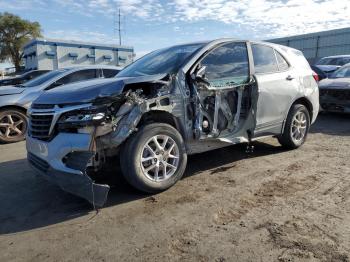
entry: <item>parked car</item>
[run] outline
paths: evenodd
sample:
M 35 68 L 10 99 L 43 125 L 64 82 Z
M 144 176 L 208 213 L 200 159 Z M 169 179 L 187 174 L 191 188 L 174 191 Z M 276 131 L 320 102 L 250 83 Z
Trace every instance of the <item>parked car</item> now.
M 159 50 L 146 55 L 124 69 L 118 74 L 116 79 L 94 80 L 65 86 L 43 93 L 33 104 L 29 111 L 30 127 L 27 140 L 28 159 L 30 164 L 45 177 L 67 191 L 82 197 L 97 206 L 101 206 L 105 203 L 109 186 L 95 183 L 89 175 L 98 176 L 98 171 L 108 163 L 117 163 L 117 161 L 108 161 L 109 157 L 120 156 L 122 172 L 128 182 L 137 189 L 146 192 L 159 192 L 173 186 L 183 175 L 187 162 L 187 155 L 198 153 L 237 143 L 247 143 L 268 135 L 275 136 L 284 147 L 293 149 L 299 147 L 305 142 L 310 125 L 315 121 L 319 108 L 319 98 L 318 87 L 308 63 L 300 51 L 275 44 L 224 39 L 215 41 L 180 45 Z
M 75 67 L 63 69 L 53 70 L 25 83 L 12 86 L 0 87 L 0 142 L 3 143 L 16 142 L 24 139 L 27 128 L 26 112 L 33 100 L 37 98 L 41 94 L 49 90 L 54 89 L 59 86 L 71 83 L 95 78 L 112 77 L 116 75 L 120 70 L 116 67 L 104 66 L 89 66 L 85 67 Z
M 317 67 L 327 74 L 327 76 L 330 76 L 331 74 L 342 66 L 348 63 L 350 63 L 350 55 L 340 55 L 336 56 L 331 56 L 325 57 L 319 60 L 315 65 Z
M 350 113 L 350 63 L 342 67 L 336 71 L 327 79 L 323 80 L 319 83 L 320 95 L 320 104 L 323 111 Z
M 318 77 L 318 81 L 320 81 L 326 78 L 327 78 L 327 74 L 317 67 L 312 65 L 310 66 L 312 70 L 316 73 Z
M 8 78 L 0 80 L 0 86 L 14 85 L 21 84 L 22 84 L 37 77 L 50 71 L 51 70 L 32 70 L 15 77 Z

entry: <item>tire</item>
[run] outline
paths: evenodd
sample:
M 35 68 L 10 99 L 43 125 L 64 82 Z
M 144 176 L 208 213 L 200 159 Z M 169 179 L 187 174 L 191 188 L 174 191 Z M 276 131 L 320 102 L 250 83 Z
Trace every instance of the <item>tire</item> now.
M 1 110 L 0 113 L 0 143 L 11 143 L 21 141 L 25 139 L 25 135 L 27 131 L 27 120 L 26 116 L 22 111 L 14 109 L 8 109 L 6 110 Z
M 123 175 L 129 184 L 139 190 L 148 193 L 155 193 L 163 191 L 171 187 L 183 176 L 187 162 L 187 156 L 184 142 L 182 137 L 178 131 L 170 125 L 161 123 L 152 123 L 142 127 L 132 136 L 127 140 L 122 149 L 120 158 L 121 162 L 121 167 Z M 156 147 L 155 139 L 161 148 L 164 146 L 163 151 Z M 165 162 L 172 165 L 165 164 Z M 165 140 L 166 142 L 164 147 Z
M 310 125 L 310 114 L 308 110 L 304 105 L 300 104 L 293 105 L 288 114 L 285 125 L 283 133 L 278 139 L 279 143 L 284 147 L 288 149 L 295 149 L 303 145 L 306 140 L 308 133 Z

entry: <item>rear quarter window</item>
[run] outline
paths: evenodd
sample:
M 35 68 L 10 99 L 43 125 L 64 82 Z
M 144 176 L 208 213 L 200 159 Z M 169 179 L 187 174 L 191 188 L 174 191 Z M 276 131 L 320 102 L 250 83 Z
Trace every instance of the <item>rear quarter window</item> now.
M 275 54 L 274 49 L 268 46 L 257 44 L 253 44 L 252 47 L 253 57 L 255 69 L 255 72 L 259 74 L 278 72 L 278 67 Z
M 288 63 L 285 59 L 279 52 L 275 50 L 277 60 L 279 71 L 284 71 L 288 69 L 289 68 L 289 64 Z

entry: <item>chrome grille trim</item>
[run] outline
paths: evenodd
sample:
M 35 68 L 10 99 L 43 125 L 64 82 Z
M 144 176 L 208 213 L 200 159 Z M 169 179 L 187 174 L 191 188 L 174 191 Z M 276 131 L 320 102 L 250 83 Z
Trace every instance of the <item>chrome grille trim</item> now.
M 72 106 L 63 107 L 63 108 L 56 105 L 53 106 L 53 109 L 38 109 L 32 107 L 28 110 L 29 122 L 29 135 L 34 138 L 42 140 L 47 140 L 51 138 L 55 127 L 57 122 L 62 114 L 72 111 L 82 109 L 93 105 L 90 103 L 88 104 L 84 104 Z M 41 105 L 36 104 L 37 108 Z M 31 132 L 34 131 L 34 135 L 33 132 Z

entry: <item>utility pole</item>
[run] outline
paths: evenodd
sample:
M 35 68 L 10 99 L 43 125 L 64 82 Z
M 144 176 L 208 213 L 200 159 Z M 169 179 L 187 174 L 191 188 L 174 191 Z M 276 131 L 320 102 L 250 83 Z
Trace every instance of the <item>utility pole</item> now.
M 120 14 L 120 7 L 118 10 L 118 27 L 117 31 L 118 29 L 119 41 L 119 45 L 122 45 L 122 31 L 121 27 Z
M 120 9 L 119 7 L 118 14 L 118 25 L 119 39 L 119 45 L 123 44 L 122 43 L 121 36 L 121 18 Z
M 114 33 L 117 38 L 118 36 L 119 45 L 123 44 L 122 43 L 122 31 L 121 24 L 122 26 L 121 17 L 121 12 L 119 7 L 118 10 L 118 14 L 116 9 L 114 16 Z

